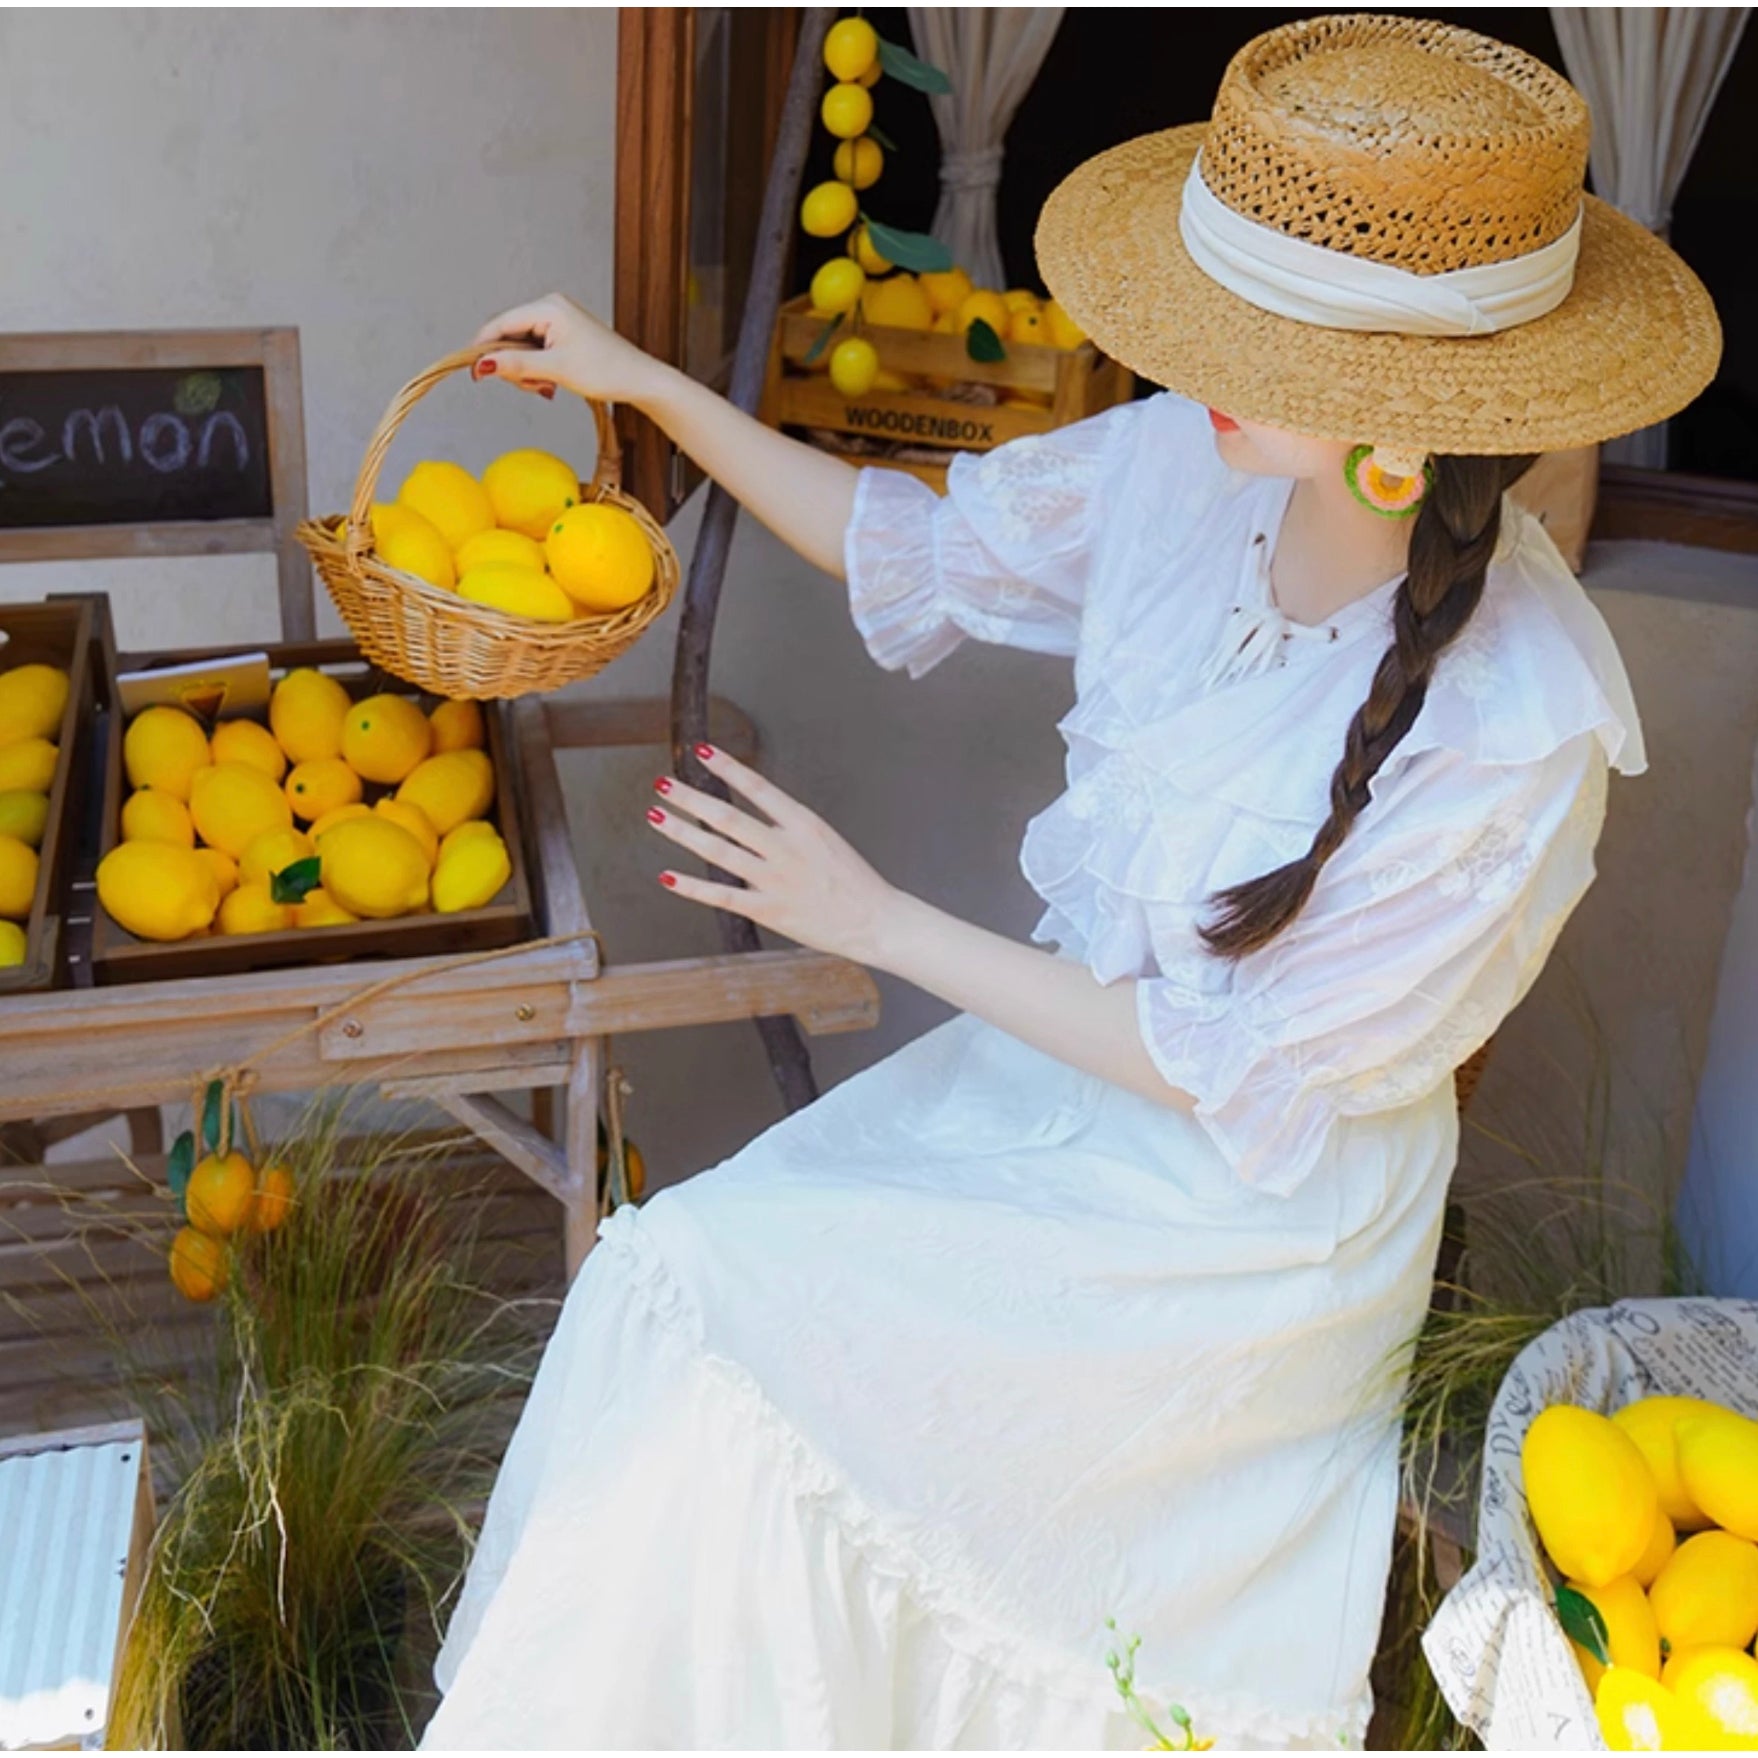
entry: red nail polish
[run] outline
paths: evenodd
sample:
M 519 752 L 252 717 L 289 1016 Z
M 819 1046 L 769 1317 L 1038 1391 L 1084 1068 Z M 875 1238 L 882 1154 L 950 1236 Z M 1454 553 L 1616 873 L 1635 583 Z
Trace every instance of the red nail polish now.
M 673 783 L 669 777 L 660 777 L 653 784 L 656 791 L 664 795 L 669 795 L 673 787 Z
M 715 748 L 711 745 L 706 743 L 700 743 L 695 748 L 695 753 L 697 757 L 705 762 L 713 758 L 716 754 Z
M 649 821 L 657 825 L 666 822 L 666 814 L 659 807 L 649 808 L 646 815 Z
M 497 363 L 491 358 L 486 358 L 476 363 L 475 372 L 477 377 L 493 376 L 498 370 Z
M 540 387 L 539 394 L 547 400 L 553 400 L 557 394 L 556 387 L 553 384 Z
M 661 883 L 669 888 L 675 888 L 677 882 L 676 875 L 668 871 L 669 872 L 662 872 L 659 876 Z

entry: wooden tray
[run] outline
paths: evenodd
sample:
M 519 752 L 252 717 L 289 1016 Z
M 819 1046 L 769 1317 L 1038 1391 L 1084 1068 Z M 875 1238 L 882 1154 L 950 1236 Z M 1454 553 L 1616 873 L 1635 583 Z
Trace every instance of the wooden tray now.
M 0 648 L 0 670 L 31 662 L 57 665 L 69 672 L 70 691 L 56 738 L 59 755 L 50 790 L 46 827 L 39 853 L 38 881 L 31 911 L 24 924 L 27 954 L 22 965 L 0 968 L 0 996 L 60 986 L 67 980 L 62 935 L 73 856 L 79 841 L 81 802 L 92 718 L 94 641 L 99 622 L 95 596 L 70 596 L 32 605 L 0 605 L 0 628 L 9 638 Z
M 214 976 L 341 960 L 441 956 L 510 946 L 532 938 L 535 931 L 525 832 L 504 702 L 482 702 L 487 751 L 494 765 L 497 793 L 492 815 L 507 847 L 512 873 L 496 898 L 480 909 L 249 935 L 222 935 L 160 944 L 135 938 L 113 921 L 94 898 L 92 904 L 92 971 L 96 983 L 112 983 Z M 116 704 L 115 674 L 152 665 L 211 661 L 232 652 L 267 651 L 273 677 L 300 666 L 314 666 L 335 675 L 356 701 L 380 692 L 406 693 L 430 709 L 433 701 L 369 664 L 351 641 L 330 641 L 228 649 L 162 652 L 118 658 L 107 641 L 108 702 Z M 104 775 L 100 859 L 120 841 L 120 808 L 129 791 L 122 761 L 123 717 L 115 707 L 104 717 Z

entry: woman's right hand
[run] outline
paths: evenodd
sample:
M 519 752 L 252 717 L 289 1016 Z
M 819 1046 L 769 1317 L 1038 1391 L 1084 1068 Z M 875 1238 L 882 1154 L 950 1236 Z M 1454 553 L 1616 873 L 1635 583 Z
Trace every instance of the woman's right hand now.
M 474 338 L 479 347 L 505 341 L 535 343 L 536 347 L 510 348 L 483 356 L 472 371 L 475 378 L 499 377 L 518 388 L 550 396 L 558 385 L 584 397 L 639 406 L 652 393 L 665 370 L 659 362 L 563 295 L 554 295 L 511 309 L 487 323 Z

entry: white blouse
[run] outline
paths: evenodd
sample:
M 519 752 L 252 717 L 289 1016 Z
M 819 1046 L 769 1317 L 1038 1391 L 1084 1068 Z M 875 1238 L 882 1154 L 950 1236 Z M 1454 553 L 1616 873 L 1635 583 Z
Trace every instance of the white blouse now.
M 1234 473 L 1219 461 L 1202 408 L 1165 393 L 1055 432 L 955 460 L 944 499 L 902 472 L 863 471 L 845 551 L 853 616 L 876 661 L 920 677 L 969 637 L 1074 658 L 1077 703 L 1059 725 L 1068 747 L 1067 790 L 1028 826 L 1020 861 L 1047 909 L 1033 937 L 1084 961 L 1102 983 L 1135 978 L 1143 1040 L 1168 1081 L 1196 1098 L 1196 1117 L 1240 1178 L 1273 1194 L 1293 1191 L 1318 1163 L 1335 1120 L 1393 1109 L 1429 1095 L 1523 997 L 1593 875 L 1608 765 L 1632 775 L 1645 767 L 1638 716 L 1611 634 L 1535 518 L 1509 502 L 1480 608 L 1439 662 L 1417 721 L 1374 780 L 1371 798 L 1295 924 L 1264 949 L 1233 962 L 1213 956 L 1195 933 L 1219 890 L 1300 857 L 1327 813 L 1330 778 L 1388 640 L 1395 579 L 1314 626 L 1289 623 L 1270 600 L 1267 565 L 1293 484 Z

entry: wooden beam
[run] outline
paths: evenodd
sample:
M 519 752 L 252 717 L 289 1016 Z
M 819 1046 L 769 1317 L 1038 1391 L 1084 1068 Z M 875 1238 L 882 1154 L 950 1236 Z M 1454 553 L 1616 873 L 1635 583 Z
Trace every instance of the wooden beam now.
M 1594 540 L 1630 540 L 1667 542 L 1747 554 L 1758 553 L 1758 483 L 1607 464 L 1601 469 L 1598 505 L 1591 535 Z
M 660 697 L 550 702 L 544 709 L 553 750 L 608 747 L 651 746 L 664 750 L 670 743 L 669 700 Z M 743 762 L 756 762 L 760 748 L 760 736 L 755 724 L 745 712 L 725 697 L 713 696 L 709 704 L 709 738 Z
M 495 1098 L 455 1092 L 432 1094 L 433 1102 L 566 1206 L 577 1197 L 577 1181 L 559 1147 Z
M 575 1035 L 598 1035 L 793 1015 L 813 1034 L 863 1029 L 878 1023 L 879 995 L 871 974 L 861 965 L 815 952 L 785 950 L 724 955 L 610 967 L 594 982 L 577 986 L 569 1028 Z

